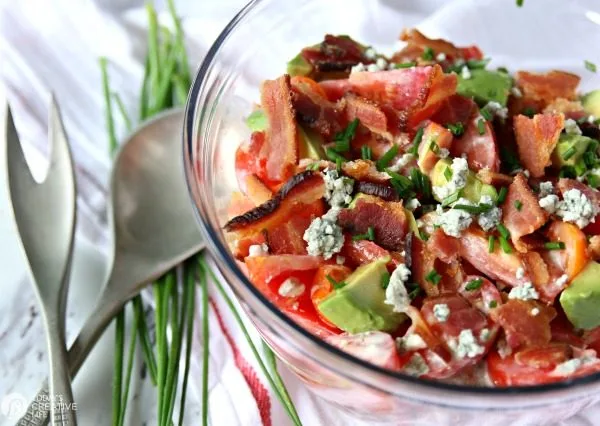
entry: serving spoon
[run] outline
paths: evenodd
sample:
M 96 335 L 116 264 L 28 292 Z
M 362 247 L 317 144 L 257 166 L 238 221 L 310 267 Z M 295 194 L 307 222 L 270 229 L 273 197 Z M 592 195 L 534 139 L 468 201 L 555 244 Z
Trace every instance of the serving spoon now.
M 149 283 L 202 249 L 204 244 L 198 229 L 184 180 L 183 159 L 181 153 L 181 137 L 184 113 L 182 109 L 174 109 L 163 113 L 141 124 L 123 145 L 116 158 L 110 182 L 111 197 L 109 216 L 109 226 L 112 230 L 114 255 L 111 269 L 107 275 L 103 289 L 94 309 L 87 318 L 79 334 L 68 351 L 67 360 L 71 377 L 75 377 L 86 358 L 112 319 L 127 302 Z M 48 394 L 47 379 L 25 414 L 19 421 L 18 425 L 44 425 L 48 418 L 48 411 L 34 401 L 44 401 Z

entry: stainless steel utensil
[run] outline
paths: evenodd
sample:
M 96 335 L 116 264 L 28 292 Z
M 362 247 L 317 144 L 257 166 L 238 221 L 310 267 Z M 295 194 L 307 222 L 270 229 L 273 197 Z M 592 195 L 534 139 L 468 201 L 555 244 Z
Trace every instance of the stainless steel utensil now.
M 34 180 L 24 155 L 9 107 L 6 108 L 5 125 L 7 179 L 11 203 L 22 246 L 27 259 L 32 280 L 41 309 L 46 335 L 50 367 L 50 398 L 37 401 L 38 405 L 50 406 L 52 425 L 76 425 L 76 419 L 65 345 L 65 314 L 76 217 L 76 194 L 72 159 L 64 129 L 56 103 L 52 98 L 49 119 L 49 166 L 43 181 L 38 183 Z
M 89 316 L 77 338 L 68 352 L 69 371 L 74 378 L 89 353 L 111 320 L 123 305 L 147 284 L 203 248 L 204 244 L 196 223 L 186 188 L 181 150 L 181 135 L 183 127 L 183 109 L 175 109 L 161 114 L 141 125 L 123 145 L 115 161 L 111 181 L 110 225 L 112 229 L 114 250 L 114 260 L 103 290 L 95 309 Z M 19 424 L 28 426 L 45 424 L 48 413 L 38 409 L 33 402 Z M 35 399 L 43 399 L 48 387 L 45 383 Z

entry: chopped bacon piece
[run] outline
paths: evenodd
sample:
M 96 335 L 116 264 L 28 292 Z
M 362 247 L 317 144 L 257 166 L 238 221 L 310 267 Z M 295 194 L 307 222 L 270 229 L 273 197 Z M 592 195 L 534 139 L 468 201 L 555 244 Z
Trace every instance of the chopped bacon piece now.
M 537 102 L 542 108 L 553 101 L 557 98 L 563 98 L 569 100 L 575 100 L 577 97 L 576 90 L 581 78 L 574 74 L 561 71 L 553 71 L 543 74 L 520 71 L 515 74 L 515 79 L 517 86 L 521 89 L 524 99 Z
M 460 239 L 460 256 L 472 264 L 475 268 L 488 277 L 501 280 L 513 286 L 517 286 L 527 280 L 527 276 L 522 279 L 516 279 L 516 271 L 522 266 L 522 261 L 520 256 L 514 253 L 505 253 L 499 248 L 497 243 L 493 253 L 489 253 L 488 246 L 488 236 L 482 231 L 474 228 L 470 228 L 463 232 Z
M 572 350 L 568 345 L 561 343 L 551 343 L 542 347 L 531 347 L 518 352 L 515 355 L 515 359 L 518 364 L 535 368 L 550 369 L 555 367 L 559 364 L 568 360 L 572 355 Z
M 269 230 L 278 225 L 287 221 L 291 215 L 303 209 L 307 205 L 320 201 L 324 194 L 325 186 L 323 179 L 320 173 L 309 171 L 305 171 L 291 178 L 274 197 L 265 203 L 242 215 L 232 219 L 223 227 L 228 231 L 234 231 L 240 235 L 252 234 L 261 231 L 265 229 Z
M 585 116 L 586 114 L 580 101 L 572 101 L 562 98 L 557 98 L 545 107 L 543 111 L 545 113 L 560 113 L 564 114 L 566 118 L 577 120 Z
M 401 129 L 411 128 L 438 109 L 442 101 L 456 92 L 457 79 L 455 74 L 445 74 L 439 65 L 427 66 L 376 72 L 362 72 L 351 74 L 349 78 L 353 91 L 364 97 L 383 105 L 388 105 L 401 112 Z
M 448 263 L 457 259 L 460 248 L 460 242 L 456 238 L 449 236 L 440 228 L 438 228 L 431 234 L 429 239 L 427 242 L 427 247 L 431 252 L 435 256 L 443 262 Z
M 442 39 L 431 39 L 427 37 L 417 29 L 412 28 L 410 29 L 404 29 L 400 36 L 400 40 L 405 42 L 410 45 L 418 46 L 423 50 L 428 47 L 432 49 L 437 54 L 442 53 L 455 59 L 462 58 L 461 50 L 452 43 Z
M 477 178 L 484 183 L 495 186 L 507 186 L 511 184 L 513 180 L 512 176 L 500 173 L 493 172 L 488 169 L 483 168 L 477 172 Z
M 519 173 L 514 179 L 512 184 L 509 186 L 506 199 L 502 206 L 504 223 L 511 235 L 512 242 L 519 251 L 525 251 L 525 247 L 519 242 L 521 237 L 532 233 L 544 225 L 548 218 L 548 213 L 539 206 L 538 199 L 529 187 L 526 179 L 522 173 Z M 520 204 L 520 210 L 515 206 Z
M 600 191 L 597 190 L 585 184 L 574 179 L 564 178 L 560 178 L 557 184 L 557 187 L 561 194 L 563 194 L 569 190 L 576 189 L 583 193 L 590 201 L 593 204 L 600 209 Z
M 442 101 L 440 107 L 431 118 L 431 120 L 444 126 L 450 124 L 461 123 L 466 126 L 469 120 L 471 119 L 476 108 L 476 103 L 470 98 L 457 94 L 455 94 Z
M 398 201 L 399 199 L 398 193 L 396 191 L 391 185 L 386 184 L 374 183 L 370 182 L 356 181 L 355 191 L 358 193 L 362 193 L 379 197 L 386 201 Z
M 268 229 L 267 234 L 267 238 L 269 249 L 272 254 L 296 254 L 298 255 L 307 254 L 306 247 L 306 243 L 303 239 L 304 233 L 314 218 L 321 216 L 326 212 L 322 200 L 318 200 L 310 204 L 303 204 L 301 208 L 295 209 L 293 213 L 283 222 Z
M 453 138 L 452 133 L 447 129 L 431 121 L 425 128 L 421 142 L 418 148 L 418 165 L 423 173 L 428 174 L 433 168 L 439 159 L 437 152 L 441 149 L 450 149 Z
M 341 210 L 338 219 L 339 225 L 353 233 L 362 234 L 366 233 L 369 227 L 373 227 L 375 234 L 375 241 L 384 248 L 391 250 L 401 250 L 407 231 L 408 223 L 404 209 L 401 202 L 387 202 L 373 196 L 367 195 L 362 195 L 356 202 L 355 207 Z
M 261 104 L 268 121 L 268 128 L 264 144 L 261 149 L 259 155 L 260 159 L 266 161 L 266 173 L 269 181 L 283 182 L 290 178 L 294 172 L 298 154 L 299 136 L 292 101 L 290 79 L 289 75 L 285 75 L 275 80 L 266 80 L 263 84 L 261 90 Z
M 411 248 L 411 257 L 412 263 L 411 267 L 412 275 L 412 279 L 418 283 L 428 296 L 436 296 L 440 294 L 439 287 L 435 285 L 425 278 L 434 268 L 436 259 L 434 254 L 430 251 L 425 243 L 418 238 L 413 238 Z
M 352 335 L 345 333 L 328 337 L 324 340 L 333 345 L 350 354 L 380 367 L 396 370 L 400 368 L 400 362 L 395 342 L 390 334 L 379 331 L 371 331 Z
M 595 235 L 590 238 L 589 243 L 589 247 L 591 256 L 593 260 L 598 261 L 600 260 L 600 235 Z
M 564 118 L 563 114 L 544 113 L 546 114 L 537 114 L 532 118 L 521 115 L 514 117 L 514 128 L 519 155 L 522 162 L 526 169 L 528 169 L 533 177 L 542 177 L 544 174 L 544 169 L 551 164 L 550 157 L 557 143 L 561 132 L 564 127 Z
M 477 113 L 467 122 L 464 134 L 453 143 L 451 152 L 453 156 L 459 157 L 466 153 L 469 168 L 475 171 L 486 169 L 492 172 L 498 172 L 500 169 L 500 159 L 493 129 L 491 123 L 484 119 Z M 481 135 L 479 129 L 480 125 L 479 122 L 481 119 L 484 132 Z
M 371 241 L 367 240 L 361 240 L 355 241 L 349 236 L 345 241 L 344 245 L 340 254 L 345 257 L 347 261 L 354 266 L 358 266 L 372 262 L 372 261 L 390 256 L 390 252 Z
M 545 345 L 549 343 L 551 339 L 551 334 L 550 323 L 556 315 L 554 308 L 546 306 L 534 301 L 525 301 L 517 299 L 509 299 L 506 303 L 492 310 L 491 313 L 492 319 L 500 325 L 505 331 L 507 344 L 513 349 Z
M 292 104 L 299 123 L 315 131 L 327 140 L 332 139 L 335 134 L 343 129 L 346 123 L 343 103 L 339 104 L 333 103 L 328 100 L 324 91 L 318 83 L 308 77 L 296 76 L 291 79 L 292 91 Z
M 533 251 L 528 252 L 523 254 L 524 267 L 526 270 L 534 286 L 538 291 L 542 300 L 552 303 L 556 295 L 550 284 L 550 274 L 548 266 L 541 255 L 537 252 Z
M 367 160 L 355 160 L 353 161 L 345 162 L 342 167 L 345 174 L 357 181 L 363 181 L 377 183 L 389 183 L 390 177 L 387 173 L 379 172 L 376 167 L 374 162 Z
M 485 314 L 489 314 L 492 308 L 490 305 L 491 304 L 497 307 L 502 304 L 502 297 L 496 286 L 487 279 L 478 275 L 469 275 L 464 278 L 464 284 L 466 285 L 461 286 L 459 291 L 462 296 L 466 299 L 475 307 Z M 479 288 L 475 289 L 467 289 L 466 286 L 469 282 L 472 282 L 476 280 L 481 280 L 482 282 Z
M 388 128 L 388 121 L 386 115 L 378 106 L 375 102 L 369 100 L 350 93 L 345 96 L 346 106 L 346 111 L 348 122 L 359 118 L 360 123 L 376 134 L 389 135 Z
M 351 82 L 347 79 L 337 79 L 335 80 L 326 80 L 319 82 L 320 87 L 322 88 L 326 95 L 329 101 L 335 102 L 343 98 L 344 95 L 348 93 L 352 90 L 352 86 Z
M 315 80 L 319 80 L 327 78 L 337 78 L 345 76 L 350 72 L 351 67 L 359 63 L 373 63 L 373 58 L 367 58 L 364 54 L 364 47 L 354 40 L 346 36 L 336 36 L 327 34 L 322 42 L 316 46 L 310 46 L 305 48 L 301 51 L 301 55 L 312 67 L 310 74 Z

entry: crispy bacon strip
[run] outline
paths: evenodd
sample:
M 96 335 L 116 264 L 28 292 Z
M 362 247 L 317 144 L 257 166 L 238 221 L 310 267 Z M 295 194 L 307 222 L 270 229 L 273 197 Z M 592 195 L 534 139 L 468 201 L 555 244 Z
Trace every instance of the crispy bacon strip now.
M 408 226 L 406 215 L 401 202 L 387 202 L 373 196 L 367 195 L 362 195 L 357 201 L 353 208 L 343 209 L 338 216 L 338 222 L 340 226 L 354 234 L 363 234 L 367 232 L 369 227 L 373 227 L 375 234 L 375 242 L 385 249 L 392 250 L 398 250 L 402 249 Z
M 284 182 L 293 175 L 298 156 L 298 129 L 295 119 L 295 114 L 292 103 L 290 79 L 289 75 L 284 75 L 275 80 L 267 80 L 263 83 L 261 91 L 261 104 L 268 120 L 268 128 L 265 140 L 258 156 L 266 161 L 266 171 L 269 181 Z
M 514 117 L 514 128 L 519 155 L 523 164 L 530 172 L 533 177 L 542 177 L 544 174 L 544 169 L 551 164 L 550 158 L 553 150 L 558 142 L 560 134 L 564 126 L 564 114 L 546 113 L 544 114 L 537 114 L 532 118 L 521 115 Z
M 441 102 L 441 105 L 437 112 L 431 117 L 431 120 L 444 126 L 450 124 L 461 123 L 466 126 L 467 123 L 472 116 L 476 109 L 476 103 L 470 98 L 458 94 L 454 94 Z
M 569 100 L 573 100 L 577 99 L 576 89 L 580 81 L 580 77 L 574 74 L 562 71 L 554 70 L 544 74 L 521 71 L 517 72 L 515 76 L 516 83 L 522 91 L 524 99 L 533 101 L 539 103 L 541 108 L 547 105 L 557 98 L 563 98 Z
M 466 124 L 464 134 L 453 143 L 451 152 L 453 156 L 457 157 L 462 155 L 466 155 L 470 169 L 477 171 L 485 169 L 491 172 L 498 172 L 500 169 L 500 157 L 493 128 L 491 123 L 485 120 L 481 121 L 485 133 L 480 134 L 479 129 L 479 121 L 482 119 L 477 111 Z
M 358 181 L 361 181 L 384 184 L 389 183 L 390 177 L 387 173 L 379 172 L 373 162 L 369 160 L 353 160 L 355 161 L 350 161 L 343 164 L 343 172 L 350 177 Z
M 360 97 L 350 93 L 345 96 L 346 104 L 346 112 L 347 120 L 351 121 L 355 119 L 359 119 L 360 123 L 376 134 L 384 135 L 391 138 L 391 136 L 388 131 L 388 121 L 386 115 L 379 107 L 376 103 L 365 98 Z
M 529 187 L 526 179 L 523 174 L 519 173 L 508 188 L 508 191 L 506 199 L 502 206 L 504 223 L 511 235 L 512 242 L 519 251 L 526 251 L 524 245 L 520 243 L 520 238 L 524 236 L 532 233 L 544 225 L 548 219 L 548 213 L 539 206 L 538 199 Z M 517 208 L 520 202 L 521 208 Z
M 552 308 L 533 301 L 526 301 L 515 299 L 510 299 L 506 303 L 491 311 L 492 319 L 496 322 L 504 329 L 506 336 L 506 340 L 509 346 L 514 349 L 527 347 L 544 345 L 550 342 L 551 336 L 550 322 L 556 315 L 556 311 Z M 533 308 L 537 308 L 539 312 L 535 316 L 532 312 Z
M 449 263 L 457 259 L 460 248 L 460 242 L 456 238 L 446 235 L 440 227 L 431 234 L 427 244 L 428 249 L 439 259 L 445 263 Z
M 545 113 L 561 113 L 565 115 L 565 117 L 577 120 L 585 116 L 586 114 L 580 101 L 572 101 L 562 98 L 557 98 L 546 106 L 543 111 Z

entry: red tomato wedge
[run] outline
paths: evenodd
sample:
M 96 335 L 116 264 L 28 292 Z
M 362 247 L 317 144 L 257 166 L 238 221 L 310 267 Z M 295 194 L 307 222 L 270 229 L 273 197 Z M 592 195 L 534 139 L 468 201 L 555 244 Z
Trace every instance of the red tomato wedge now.
M 264 177 L 266 177 L 265 162 L 260 159 L 259 155 L 265 140 L 265 132 L 253 132 L 249 142 L 241 144 L 236 151 L 235 158 L 235 167 L 238 186 L 243 193 L 247 193 L 246 180 L 248 176 L 253 175 Z
M 467 161 L 471 170 L 478 171 L 482 169 L 487 169 L 491 172 L 499 172 L 500 168 L 500 157 L 492 125 L 478 114 L 476 114 L 465 124 L 465 133 L 452 144 L 451 154 L 456 157 L 462 156 L 463 154 L 467 156 Z
M 550 240 L 562 242 L 565 244 L 565 250 L 556 251 L 556 254 L 562 258 L 565 273 L 568 275 L 569 279 L 573 279 L 586 265 L 590 259 L 587 247 L 587 242 L 586 235 L 576 225 L 560 221 L 553 221 L 547 231 L 547 235 Z
M 261 288 L 266 289 L 273 280 L 278 279 L 282 280 L 293 273 L 302 272 L 312 272 L 314 274 L 319 267 L 325 263 L 321 257 L 304 255 L 267 255 L 265 256 L 254 256 L 246 257 L 245 262 L 252 282 Z

